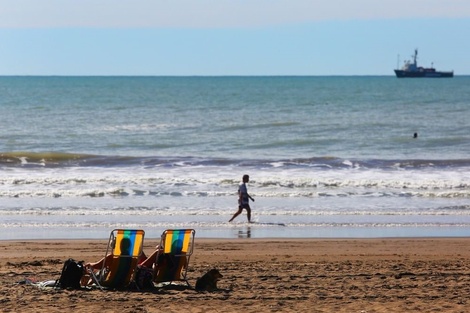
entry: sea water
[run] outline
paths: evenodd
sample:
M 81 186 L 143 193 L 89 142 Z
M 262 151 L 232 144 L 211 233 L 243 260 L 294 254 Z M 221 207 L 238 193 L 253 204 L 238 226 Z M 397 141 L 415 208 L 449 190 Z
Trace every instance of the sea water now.
M 106 238 L 113 228 L 143 228 L 148 236 L 156 238 L 167 228 L 195 228 L 198 237 L 228 238 L 245 237 L 259 238 L 332 237 L 470 236 L 470 77 L 457 76 L 451 79 L 398 79 L 394 77 L 0 77 L 0 239 L 73 238 Z M 249 174 L 248 192 L 256 199 L 251 204 L 254 223 L 247 223 L 246 211 L 232 222 L 227 222 L 237 210 L 237 190 L 243 174 Z

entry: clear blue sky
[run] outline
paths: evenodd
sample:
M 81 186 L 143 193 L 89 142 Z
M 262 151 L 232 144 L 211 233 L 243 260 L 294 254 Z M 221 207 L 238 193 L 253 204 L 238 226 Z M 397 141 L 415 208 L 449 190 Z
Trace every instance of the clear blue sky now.
M 433 64 L 438 70 L 454 70 L 456 75 L 470 75 L 470 0 L 222 0 L 0 0 L 0 75 L 393 75 L 393 69 L 411 56 L 415 48 L 419 49 L 419 65 L 426 66 Z

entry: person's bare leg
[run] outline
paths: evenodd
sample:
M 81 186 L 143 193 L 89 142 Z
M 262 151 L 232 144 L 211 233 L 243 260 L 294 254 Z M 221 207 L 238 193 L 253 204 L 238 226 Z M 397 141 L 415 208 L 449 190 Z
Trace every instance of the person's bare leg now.
M 251 209 L 248 205 L 246 208 L 247 212 L 247 218 L 249 223 L 251 223 Z
M 242 213 L 242 209 L 240 206 L 239 209 L 233 216 L 229 221 L 230 222 L 232 222 L 236 217 Z

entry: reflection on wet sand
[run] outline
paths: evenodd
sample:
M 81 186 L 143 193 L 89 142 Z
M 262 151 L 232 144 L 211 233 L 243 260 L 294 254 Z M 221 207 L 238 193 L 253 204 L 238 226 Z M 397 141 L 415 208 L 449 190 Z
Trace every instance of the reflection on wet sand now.
M 247 226 L 245 231 L 243 230 L 239 230 L 238 233 L 238 238 L 251 238 L 251 227 Z

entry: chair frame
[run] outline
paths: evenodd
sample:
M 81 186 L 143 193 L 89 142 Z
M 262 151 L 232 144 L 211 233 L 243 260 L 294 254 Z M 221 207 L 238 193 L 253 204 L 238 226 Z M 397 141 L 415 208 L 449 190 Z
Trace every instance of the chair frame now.
M 194 249 L 195 231 L 194 229 L 167 229 L 162 233 L 160 241 L 160 247 L 164 247 L 157 254 L 154 266 L 154 283 L 166 283 L 171 284 L 177 281 L 184 281 L 190 288 L 191 286 L 187 278 L 187 274 L 189 262 Z M 178 279 L 164 280 L 158 280 L 158 273 L 160 269 L 157 265 L 157 263 L 161 256 L 166 254 L 174 258 L 178 258 L 185 257 L 185 263 L 179 271 L 177 270 L 182 264 L 175 264 L 177 271 L 180 276 Z M 173 251 L 174 245 L 178 240 L 183 240 L 182 245 L 179 247 L 181 251 Z M 178 260 L 179 263 L 182 262 Z
M 114 229 L 110 234 L 106 251 L 104 258 L 103 264 L 97 275 L 91 269 L 90 275 L 95 284 L 102 290 L 106 288 L 112 288 L 127 287 L 133 283 L 135 283 L 135 277 L 137 265 L 140 258 L 142 256 L 144 243 L 145 231 L 140 229 Z M 106 286 L 106 280 L 111 272 L 109 269 L 109 264 L 105 261 L 109 255 L 111 255 L 121 260 L 122 258 L 129 259 L 131 262 L 129 270 L 133 272 L 126 275 L 130 275 L 129 281 L 122 286 L 112 286 L 110 287 Z M 135 247 L 135 241 L 133 241 L 132 248 L 133 251 L 128 256 L 115 253 L 121 249 L 116 247 L 117 239 L 121 236 L 121 240 L 130 236 L 129 235 L 133 236 L 137 235 L 142 237 L 141 242 Z M 132 263 L 134 261 L 134 266 Z

